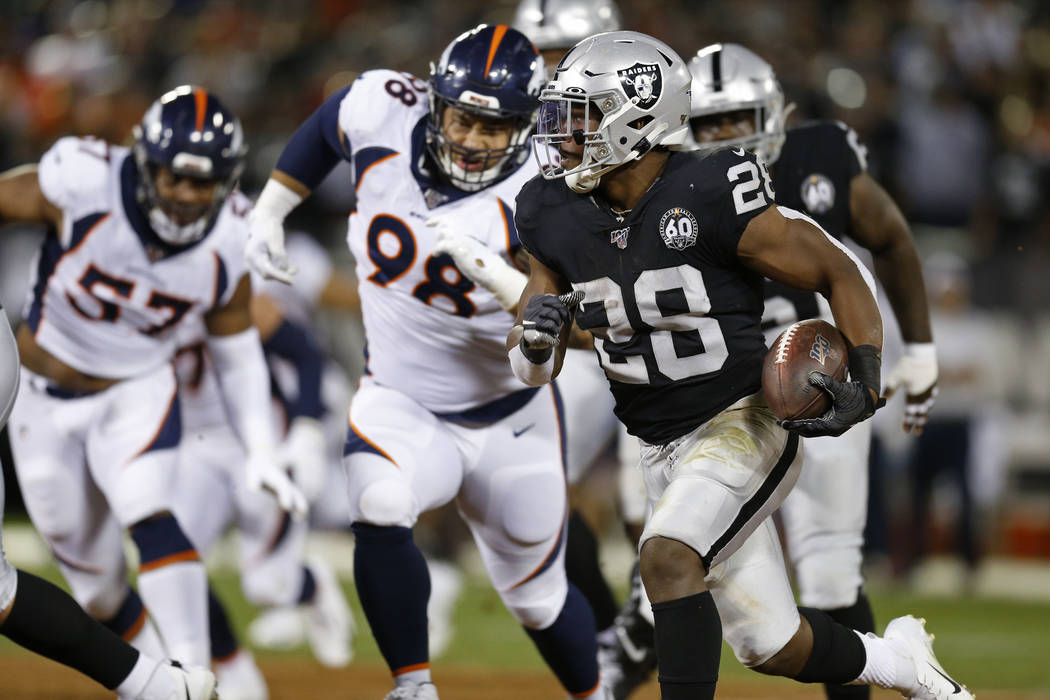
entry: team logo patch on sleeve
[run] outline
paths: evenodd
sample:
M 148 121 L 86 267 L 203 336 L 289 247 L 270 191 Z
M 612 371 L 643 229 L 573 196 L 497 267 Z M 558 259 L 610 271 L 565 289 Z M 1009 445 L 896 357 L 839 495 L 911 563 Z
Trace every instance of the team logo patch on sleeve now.
M 649 64 L 637 63 L 629 68 L 618 70 L 617 74 L 628 98 L 638 97 L 637 107 L 644 110 L 649 109 L 656 104 L 661 94 L 662 88 L 662 75 L 657 64 Z
M 835 204 L 835 188 L 830 179 L 820 173 L 814 173 L 803 179 L 800 194 L 807 211 L 813 214 L 826 214 Z
M 667 211 L 661 218 L 659 224 L 660 235 L 666 246 L 671 249 L 682 250 L 696 243 L 698 232 L 698 224 L 693 214 L 684 208 L 676 207 Z

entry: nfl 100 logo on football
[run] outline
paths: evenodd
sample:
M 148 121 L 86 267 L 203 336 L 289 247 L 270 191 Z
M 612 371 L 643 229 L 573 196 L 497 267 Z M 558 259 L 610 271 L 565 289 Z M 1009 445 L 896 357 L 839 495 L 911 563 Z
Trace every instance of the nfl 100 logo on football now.
M 803 179 L 801 187 L 801 198 L 808 212 L 818 215 L 827 213 L 834 206 L 835 198 L 835 187 L 829 178 L 819 173 L 814 173 Z
M 820 363 L 821 365 L 825 365 L 828 357 L 830 356 L 832 348 L 830 341 L 818 332 L 814 339 L 810 349 L 809 356 Z
M 635 105 L 640 109 L 647 110 L 656 104 L 661 94 L 662 88 L 662 76 L 658 65 L 654 63 L 650 64 L 636 63 L 631 67 L 616 71 L 625 93 L 629 99 L 637 97 L 639 102 Z
M 696 243 L 698 232 L 698 224 L 693 214 L 684 208 L 676 207 L 664 213 L 659 222 L 659 229 L 662 240 L 669 249 L 682 250 Z

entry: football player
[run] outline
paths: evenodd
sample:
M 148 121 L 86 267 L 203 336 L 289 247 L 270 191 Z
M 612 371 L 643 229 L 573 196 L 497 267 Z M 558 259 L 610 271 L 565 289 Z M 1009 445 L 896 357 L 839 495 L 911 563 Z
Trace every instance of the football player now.
M 0 550 L 0 633 L 23 647 L 78 670 L 123 698 L 143 700 L 209 700 L 215 697 L 215 677 L 204 668 L 186 668 L 166 663 L 139 652 L 106 627 L 91 617 L 61 589 L 27 572 L 13 568 Z M 5 426 L 18 392 L 20 371 L 16 341 L 7 322 L 0 322 L 0 430 Z M 0 473 L 0 521 L 2 521 L 4 498 L 3 477 Z
M 890 197 L 867 172 L 867 151 L 854 131 L 840 122 L 816 122 L 785 131 L 786 108 L 783 92 L 771 66 L 744 46 L 726 43 L 703 47 L 689 63 L 692 80 L 690 122 L 692 135 L 702 151 L 742 146 L 767 163 L 778 202 L 809 215 L 839 241 L 848 235 L 872 253 L 877 275 L 886 290 L 905 341 L 904 359 L 889 373 L 886 396 L 903 385 L 908 400 L 904 428 L 921 432 L 936 395 L 937 367 L 919 258 L 905 219 Z M 834 620 L 861 632 L 875 631 L 874 619 L 861 579 L 863 533 L 867 506 L 867 467 L 872 424 L 865 421 L 841 436 L 807 440 L 804 466 L 797 485 L 781 509 L 790 558 L 795 569 L 801 604 L 825 610 Z M 825 297 L 768 280 L 764 284 L 765 305 L 762 326 L 769 345 L 793 322 L 818 317 L 833 321 Z M 825 689 L 830 698 L 869 698 L 868 686 L 829 686 Z M 646 623 L 632 619 L 631 641 L 640 644 L 644 638 L 635 630 Z
M 262 275 L 290 282 L 294 269 L 283 251 L 283 220 L 342 157 L 352 162 L 357 201 L 349 222 L 348 243 L 355 259 L 368 347 L 367 373 L 351 403 L 344 461 L 348 473 L 356 587 L 375 639 L 396 681 L 387 698 L 437 698 L 429 670 L 426 609 L 430 583 L 425 561 L 413 541 L 412 530 L 420 514 L 454 500 L 472 532 L 494 586 L 567 691 L 577 698 L 599 694 L 593 614 L 580 592 L 566 582 L 563 559 L 566 504 L 557 395 L 550 389 L 523 388 L 507 365 L 501 339 L 513 320 L 493 295 L 463 276 L 448 255 L 434 251 L 436 229 L 425 224 L 434 217 L 483 241 L 490 251 L 512 257 L 519 246 L 511 204 L 523 183 L 537 171 L 529 158 L 544 64 L 536 49 L 521 33 L 504 25 L 482 25 L 454 39 L 432 67 L 429 81 L 385 69 L 369 71 L 327 100 L 297 131 L 284 150 L 252 213 L 248 258 Z
M 640 568 L 653 609 L 662 698 L 714 698 L 722 633 L 745 666 L 805 682 L 861 683 L 896 689 L 908 698 L 971 698 L 938 664 L 922 622 L 910 615 L 892 620 L 884 638 L 856 633 L 815 608 L 796 608 L 770 515 L 792 488 L 801 467 L 800 436 L 838 435 L 873 415 L 879 399 L 882 325 L 871 287 L 859 262 L 802 213 L 775 205 L 764 163 L 743 149 L 723 149 L 706 155 L 675 151 L 689 141 L 689 70 L 670 47 L 642 33 L 612 32 L 583 40 L 562 61 L 541 96 L 538 142 L 559 150 L 517 196 L 516 228 L 533 261 L 507 348 L 516 375 L 530 386 L 542 386 L 558 373 L 575 300 L 583 299 L 575 322 L 592 332 L 617 405 L 617 415 L 643 442 L 641 463 L 652 514 L 642 534 Z M 828 297 L 836 324 L 850 343 L 850 381 L 840 382 L 816 372 L 809 381 L 831 394 L 833 407 L 819 418 L 777 422 L 761 396 L 761 365 L 766 351 L 761 330 L 763 276 Z
M 246 478 L 251 486 L 273 490 L 283 508 L 302 513 L 306 502 L 277 463 L 268 403 L 268 381 L 261 346 L 250 316 L 250 283 L 243 257 L 249 202 L 235 190 L 245 150 L 239 121 L 214 96 L 202 88 L 183 86 L 161 96 L 144 114 L 131 149 L 85 138 L 61 138 L 35 166 L 19 169 L 0 179 L 0 214 L 4 219 L 41 222 L 52 227 L 43 243 L 18 338 L 22 366 L 21 393 L 11 417 L 11 449 L 30 518 L 50 546 L 77 601 L 92 615 L 149 647 L 160 643 L 145 621 L 144 600 L 171 657 L 200 666 L 209 662 L 205 571 L 196 550 L 173 513 L 177 450 L 182 428 L 172 361 L 178 324 L 202 320 L 234 424 L 248 452 Z M 138 585 L 143 600 L 128 590 L 122 542 L 122 531 L 127 528 L 140 554 Z

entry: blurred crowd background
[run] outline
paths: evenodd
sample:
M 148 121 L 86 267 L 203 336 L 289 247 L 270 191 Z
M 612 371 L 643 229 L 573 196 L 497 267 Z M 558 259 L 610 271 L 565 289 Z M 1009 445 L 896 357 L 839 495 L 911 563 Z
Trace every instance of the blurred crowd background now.
M 869 547 L 890 558 L 894 572 L 907 572 L 927 548 L 957 550 L 972 568 L 985 552 L 1050 558 L 1050 197 L 1050 3 L 1029 0 L 619 0 L 626 26 L 662 38 L 687 59 L 699 48 L 715 41 L 738 41 L 772 62 L 795 109 L 788 125 L 816 118 L 839 118 L 854 127 L 869 147 L 869 167 L 909 217 L 926 266 L 942 366 L 941 395 L 926 454 L 902 434 L 892 409 L 881 415 Z M 215 91 L 243 120 L 251 149 L 242 189 L 254 195 L 294 127 L 334 91 L 368 68 L 387 67 L 427 76 L 429 63 L 460 32 L 481 22 L 510 22 L 516 5 L 512 0 L 259 1 L 157 0 L 8 0 L 0 5 L 0 169 L 35 161 L 55 139 L 66 134 L 90 134 L 123 143 L 149 103 L 167 88 L 192 81 Z M 346 262 L 345 217 L 351 203 L 348 169 L 336 172 L 292 221 L 322 241 L 337 261 Z M 5 307 L 17 315 L 32 238 L 0 235 Z M 336 333 L 339 357 L 358 369 L 360 333 Z M 968 445 L 947 455 L 938 445 Z M 931 466 L 931 453 L 946 463 Z

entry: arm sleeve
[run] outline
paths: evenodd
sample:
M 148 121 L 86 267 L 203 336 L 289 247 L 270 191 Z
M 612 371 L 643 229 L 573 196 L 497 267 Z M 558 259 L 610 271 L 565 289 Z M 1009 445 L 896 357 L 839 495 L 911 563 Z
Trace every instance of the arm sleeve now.
M 214 361 L 224 400 L 231 421 L 247 451 L 273 449 L 275 444 L 270 398 L 270 381 L 258 332 L 254 326 L 247 330 L 229 335 L 207 337 L 207 347 Z
M 290 176 L 310 189 L 314 189 L 335 166 L 341 158 L 350 159 L 349 144 L 341 133 L 338 121 L 340 105 L 351 88 L 347 86 L 331 96 L 296 130 L 279 157 L 276 169 Z
M 264 351 L 287 360 L 294 366 L 297 376 L 298 394 L 290 406 L 291 418 L 302 416 L 319 419 L 323 416 L 324 410 L 321 395 L 321 387 L 324 358 L 320 347 L 310 333 L 303 327 L 285 319 L 271 336 L 264 344 Z

